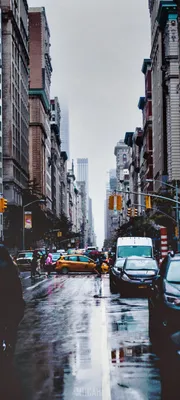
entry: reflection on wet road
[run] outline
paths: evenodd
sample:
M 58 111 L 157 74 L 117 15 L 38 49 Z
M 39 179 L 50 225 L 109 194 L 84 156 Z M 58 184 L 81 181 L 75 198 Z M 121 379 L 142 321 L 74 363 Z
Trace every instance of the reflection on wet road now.
M 16 370 L 20 378 L 24 400 L 48 400 L 61 399 L 65 400 L 94 399 L 110 400 L 127 399 L 161 399 L 161 394 L 159 371 L 156 356 L 152 354 L 149 344 L 147 328 L 148 312 L 146 299 L 120 299 L 120 295 L 111 295 L 109 291 L 109 281 L 108 276 L 103 276 L 102 289 L 102 298 L 93 297 L 96 293 L 95 277 L 91 276 L 52 276 L 48 278 L 43 276 L 32 283 L 26 272 L 22 277 L 24 296 L 27 305 L 24 319 L 20 326 L 15 360 Z

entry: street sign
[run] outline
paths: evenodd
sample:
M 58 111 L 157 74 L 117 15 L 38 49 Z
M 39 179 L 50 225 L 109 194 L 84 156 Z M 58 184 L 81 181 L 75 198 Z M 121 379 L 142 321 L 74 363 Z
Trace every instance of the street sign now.
M 57 237 L 62 237 L 62 232 L 58 231 L 57 233 Z
M 175 236 L 177 239 L 179 231 L 179 230 L 177 226 L 175 228 Z

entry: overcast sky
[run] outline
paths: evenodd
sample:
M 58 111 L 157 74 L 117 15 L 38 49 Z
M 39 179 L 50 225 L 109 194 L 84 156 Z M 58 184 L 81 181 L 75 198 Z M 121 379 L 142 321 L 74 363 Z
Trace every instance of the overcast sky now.
M 107 171 L 115 166 L 114 148 L 119 139 L 124 138 L 125 131 L 134 131 L 136 126 L 141 126 L 142 116 L 137 107 L 139 97 L 144 95 L 144 79 L 141 70 L 143 59 L 149 57 L 150 51 L 150 24 L 147 0 L 131 0 L 127 1 L 119 0 L 28 0 L 29 6 L 45 6 L 48 21 L 51 33 L 51 53 L 53 68 L 52 86 L 51 95 L 59 97 L 60 101 L 64 98 L 68 101 L 70 121 L 70 158 L 89 157 L 89 190 L 93 203 L 93 212 L 95 220 L 95 228 L 99 246 L 102 246 L 104 238 L 104 205 L 106 182 L 108 178 Z

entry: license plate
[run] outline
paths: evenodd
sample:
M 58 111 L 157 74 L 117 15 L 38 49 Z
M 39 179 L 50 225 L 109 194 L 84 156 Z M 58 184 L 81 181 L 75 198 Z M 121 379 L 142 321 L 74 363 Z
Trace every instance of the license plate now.
M 139 289 L 143 289 L 147 288 L 147 285 L 139 285 L 138 287 Z

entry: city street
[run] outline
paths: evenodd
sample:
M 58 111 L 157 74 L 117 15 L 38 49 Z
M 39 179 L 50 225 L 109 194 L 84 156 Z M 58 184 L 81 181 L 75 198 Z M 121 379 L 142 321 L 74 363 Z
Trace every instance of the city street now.
M 16 375 L 16 383 L 12 383 L 11 388 L 14 392 L 14 384 L 22 393 L 21 398 L 27 400 L 37 400 L 44 399 L 48 400 L 59 399 L 69 400 L 86 398 L 90 400 L 99 398 L 103 400 L 132 399 L 161 399 L 161 391 L 159 367 L 159 362 L 156 356 L 151 353 L 148 337 L 148 318 L 147 299 L 140 298 L 126 299 L 121 300 L 119 295 L 111 295 L 109 289 L 109 276 L 103 276 L 102 285 L 102 298 L 96 298 L 95 276 L 52 276 L 48 278 L 42 276 L 32 283 L 28 273 L 22 273 L 22 282 L 27 306 L 24 319 L 20 326 L 15 359 Z

